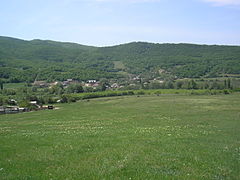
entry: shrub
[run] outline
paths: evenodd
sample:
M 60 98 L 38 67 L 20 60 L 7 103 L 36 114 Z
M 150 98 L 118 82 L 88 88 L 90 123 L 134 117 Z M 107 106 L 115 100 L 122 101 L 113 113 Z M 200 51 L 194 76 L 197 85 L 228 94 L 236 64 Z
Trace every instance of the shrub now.
M 141 91 L 137 91 L 137 93 L 135 94 L 140 95 L 144 95 L 145 93 L 142 89 Z
M 223 92 L 225 94 L 230 94 L 230 91 L 226 89 L 224 89 Z

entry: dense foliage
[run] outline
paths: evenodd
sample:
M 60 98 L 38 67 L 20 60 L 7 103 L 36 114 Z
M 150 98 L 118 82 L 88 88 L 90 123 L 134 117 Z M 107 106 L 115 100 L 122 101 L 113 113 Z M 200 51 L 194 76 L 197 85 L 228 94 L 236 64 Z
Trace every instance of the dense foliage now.
M 190 78 L 227 76 L 233 74 L 240 74 L 240 46 L 216 46 L 185 44 L 157 44 L 138 42 L 109 47 L 94 47 L 79 45 L 79 44 L 37 40 L 27 41 L 5 37 L 0 37 L 0 78 L 6 82 L 33 82 L 35 79 L 52 81 L 55 80 L 63 80 L 70 78 L 80 80 L 108 78 L 117 78 L 131 74 L 153 76 L 161 76 L 170 75 L 174 77 L 181 78 L 189 77 Z M 123 65 L 117 68 L 116 62 L 117 62 Z

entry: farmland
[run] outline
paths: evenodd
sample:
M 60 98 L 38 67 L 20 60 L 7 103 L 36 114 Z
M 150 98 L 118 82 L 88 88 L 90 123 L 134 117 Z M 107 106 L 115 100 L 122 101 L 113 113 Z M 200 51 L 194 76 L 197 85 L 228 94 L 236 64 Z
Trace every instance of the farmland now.
M 240 136 L 239 132 L 240 124 L 240 93 L 235 93 L 227 95 L 184 95 L 180 94 L 170 95 L 163 94 L 159 96 L 154 95 L 110 97 L 80 101 L 75 103 L 65 104 L 59 104 L 58 109 L 0 116 L 0 179 L 240 179 Z

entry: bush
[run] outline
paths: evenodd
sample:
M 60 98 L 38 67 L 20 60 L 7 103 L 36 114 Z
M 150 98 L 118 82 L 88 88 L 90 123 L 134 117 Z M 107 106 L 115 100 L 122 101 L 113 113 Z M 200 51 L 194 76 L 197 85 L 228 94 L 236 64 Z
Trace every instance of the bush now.
M 128 91 L 128 95 L 134 95 L 134 91 Z
M 137 91 L 137 93 L 135 94 L 140 95 L 144 95 L 145 93 L 142 89 L 141 91 Z
M 154 94 L 159 95 L 161 94 L 161 91 L 155 91 Z
M 230 91 L 226 89 L 224 89 L 223 92 L 225 94 L 230 94 Z

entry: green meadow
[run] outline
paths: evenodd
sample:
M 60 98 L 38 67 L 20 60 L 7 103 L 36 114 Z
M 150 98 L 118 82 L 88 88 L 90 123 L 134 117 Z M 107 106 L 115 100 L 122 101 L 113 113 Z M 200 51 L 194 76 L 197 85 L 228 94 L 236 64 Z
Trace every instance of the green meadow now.
M 7 115 L 0 115 L 0 179 L 4 180 L 15 179 L 51 179 L 55 180 L 64 179 L 107 179 L 111 180 L 122 179 L 212 179 L 220 180 L 225 179 L 240 179 L 240 93 L 235 93 L 227 95 L 184 95 L 180 94 L 170 95 L 155 95 L 108 97 L 81 101 L 74 103 L 57 105 L 57 109 Z
M 27 83 L 5 83 L 4 86 L 4 88 L 9 89 L 15 89 L 19 88 L 26 87 Z

